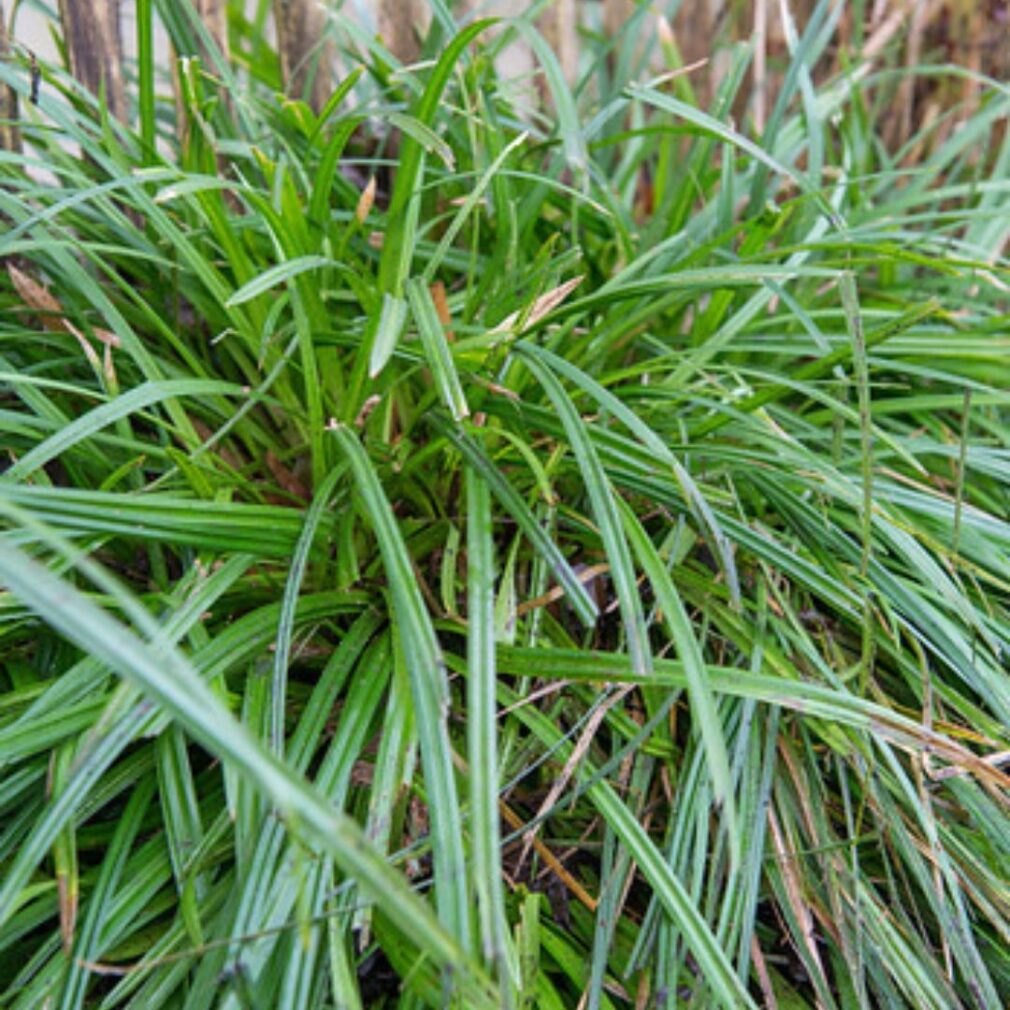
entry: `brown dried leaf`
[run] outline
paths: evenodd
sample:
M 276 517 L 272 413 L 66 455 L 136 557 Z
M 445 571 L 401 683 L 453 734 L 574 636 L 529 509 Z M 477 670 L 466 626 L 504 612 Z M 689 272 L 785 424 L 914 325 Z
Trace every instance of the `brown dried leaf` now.
M 363 224 L 367 218 L 371 210 L 375 200 L 377 185 L 375 176 L 372 176 L 362 192 L 359 198 L 355 213 L 355 218 L 359 224 Z
M 293 471 L 280 461 L 272 451 L 266 450 L 265 461 L 274 478 L 283 489 L 293 496 L 303 501 L 308 501 L 311 496 L 308 489 Z
M 584 279 L 584 275 L 580 275 L 539 296 L 525 316 L 521 332 L 524 332 L 542 319 L 562 303 L 565 299 Z M 493 332 L 506 332 L 513 329 L 517 323 L 523 316 L 523 310 L 512 313 L 495 327 Z
M 25 305 L 39 314 L 45 324 L 72 335 L 80 342 L 90 360 L 93 354 L 90 344 L 78 328 L 65 317 L 63 308 L 59 300 L 37 281 L 12 264 L 8 263 L 7 270 L 15 289 L 23 300 Z M 102 328 L 95 328 L 93 332 L 96 338 L 108 347 L 119 348 L 121 344 L 120 338 L 110 331 Z
M 526 328 L 533 326 L 562 303 L 567 297 L 584 279 L 584 274 L 567 281 L 539 297 L 536 301 L 526 321 Z
M 219 445 L 215 451 L 220 458 L 230 467 L 235 470 L 239 470 L 245 465 L 245 461 L 237 452 L 225 445 Z M 189 420 L 197 434 L 205 443 L 214 435 L 214 431 L 200 418 L 190 415 Z
M 103 361 L 102 369 L 107 385 L 110 389 L 114 389 L 117 385 L 117 379 L 116 372 L 112 357 L 112 345 L 104 344 Z
M 803 884 L 796 863 L 797 855 L 794 847 L 788 844 L 774 810 L 769 808 L 768 818 L 771 840 L 786 888 L 787 900 L 793 911 L 800 929 L 803 942 L 812 964 L 816 966 L 822 985 L 827 986 L 825 970 L 817 944 L 813 912 L 805 897 Z M 815 996 L 815 1004 L 818 1010 L 823 1010 L 823 1002 Z
M 564 866 L 547 845 L 534 835 L 532 841 L 533 846 L 546 866 L 561 880 L 574 897 L 590 911 L 595 912 L 598 904 L 597 900 L 590 895 L 580 883 Z M 504 819 L 513 830 L 519 830 L 524 826 L 524 822 L 515 811 L 510 808 L 504 800 L 499 799 L 498 803 L 499 811 Z
M 50 313 L 57 314 L 62 313 L 62 305 L 42 285 L 12 264 L 8 263 L 7 270 L 16 290 L 27 306 L 46 314 Z
M 451 314 L 449 308 L 445 286 L 442 281 L 437 280 L 430 285 L 430 291 L 437 314 L 445 332 L 448 341 L 453 342 L 455 337 L 451 327 Z
M 631 684 L 626 684 L 619 688 L 590 715 L 561 772 L 535 814 L 536 825 L 523 833 L 523 847 L 517 862 L 517 868 L 523 865 L 531 847 L 535 847 L 538 831 L 546 815 L 557 803 L 586 753 L 608 712 L 636 687 Z
M 74 883 L 65 871 L 60 871 L 57 875 L 60 933 L 64 950 L 68 955 L 73 948 L 78 908 L 78 893 Z
M 382 397 L 378 394 L 373 394 L 366 399 L 354 421 L 355 426 L 362 429 L 370 414 L 381 401 Z
M 120 338 L 114 333 L 106 329 L 95 327 L 93 331 L 95 337 L 108 348 L 113 348 L 118 349 L 122 346 Z

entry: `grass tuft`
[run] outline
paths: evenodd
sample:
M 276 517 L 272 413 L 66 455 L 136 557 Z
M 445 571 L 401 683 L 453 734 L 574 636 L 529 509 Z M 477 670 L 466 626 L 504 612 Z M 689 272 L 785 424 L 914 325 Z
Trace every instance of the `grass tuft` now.
M 19 60 L 0 61 L 0 86 L 19 93 L 21 146 L 0 153 L 0 951 L 2 1007 L 516 1007 L 905 1007 L 996 1010 L 1009 994 L 1010 524 L 1008 351 L 1010 91 L 975 68 L 929 64 L 921 49 L 933 26 L 857 28 L 844 4 L 782 5 L 780 65 L 771 38 L 717 49 L 705 65 L 643 4 L 618 34 L 589 23 L 573 81 L 531 17 L 454 29 L 450 7 L 440 1 L 420 59 L 404 66 L 343 14 L 333 13 L 326 34 L 346 69 L 322 107 L 280 93 L 280 62 L 262 22 L 230 5 L 228 45 L 220 45 L 189 4 L 139 3 L 129 121 L 119 123 L 59 65 L 43 65 L 38 106 Z M 520 39 L 537 58 L 539 92 L 525 106 L 494 60 Z M 889 107 L 896 95 L 945 104 L 919 124 Z M 160 18 L 180 56 L 174 68 L 156 65 L 153 19 Z

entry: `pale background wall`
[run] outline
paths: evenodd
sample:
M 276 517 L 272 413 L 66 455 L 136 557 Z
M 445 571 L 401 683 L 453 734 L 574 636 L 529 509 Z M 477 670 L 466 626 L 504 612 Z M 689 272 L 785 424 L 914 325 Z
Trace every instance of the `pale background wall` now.
M 39 58 L 49 61 L 57 59 L 57 49 L 49 27 L 55 22 L 58 26 L 58 13 L 55 0 L 51 8 L 52 20 L 40 6 L 23 1 L 14 11 L 14 39 L 33 51 Z M 125 52 L 129 55 L 135 54 L 136 48 L 135 4 L 130 0 L 125 0 L 121 6 L 122 39 Z M 158 24 L 156 30 L 160 53 L 167 53 L 167 39 Z M 3 5 L 9 18 L 14 5 L 8 0 Z
M 359 22 L 369 34 L 381 33 L 392 52 L 409 57 L 412 36 L 411 18 L 419 15 L 423 24 L 428 20 L 428 0 L 322 0 L 319 6 L 335 10 Z M 46 61 L 55 61 L 59 57 L 52 30 L 59 22 L 59 0 L 0 0 L 0 9 L 8 16 L 14 11 L 12 39 Z M 540 28 L 552 43 L 569 78 L 575 79 L 577 53 L 574 47 L 577 0 L 551 0 L 540 19 Z M 514 81 L 518 92 L 512 96 L 521 105 L 526 104 L 521 94 L 523 81 L 530 80 L 534 67 L 533 56 L 524 44 L 517 42 L 509 47 L 498 60 L 499 70 L 505 79 Z M 532 0 L 459 0 L 453 5 L 460 17 L 506 17 L 518 15 L 532 6 Z M 135 0 L 120 0 L 120 33 L 124 55 L 129 59 L 136 51 Z M 161 63 L 166 66 L 169 49 L 167 36 L 155 16 L 155 46 Z M 634 0 L 592 0 L 583 7 L 609 8 L 628 7 Z M 258 0 L 246 0 L 247 10 L 255 10 Z
M 57 50 L 50 31 L 51 18 L 47 14 L 43 5 L 31 0 L 22 0 L 15 10 L 14 38 L 37 54 L 41 59 L 52 60 L 57 59 Z M 380 15 L 379 6 L 385 6 L 389 12 L 388 16 L 396 20 L 399 13 L 412 5 L 410 0 L 365 0 L 337 0 L 327 5 L 353 16 L 371 31 L 376 32 Z M 505 17 L 517 14 L 529 6 L 529 0 L 473 0 L 467 5 L 473 16 L 482 17 L 494 16 Z M 135 3 L 131 0 L 122 0 L 120 11 L 123 47 L 127 55 L 135 53 Z M 156 21 L 156 42 L 162 55 L 167 53 L 167 41 L 164 32 Z M 8 0 L 2 4 L 8 16 L 15 5 Z M 53 20 L 58 18 L 55 1 L 50 11 Z M 247 10 L 255 7 L 256 0 L 247 0 Z M 413 0 L 413 5 L 425 7 L 424 1 Z

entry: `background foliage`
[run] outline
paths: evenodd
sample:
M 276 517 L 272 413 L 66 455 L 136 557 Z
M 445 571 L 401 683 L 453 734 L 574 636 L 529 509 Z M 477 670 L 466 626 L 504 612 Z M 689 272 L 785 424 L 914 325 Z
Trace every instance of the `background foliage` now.
M 819 3 L 801 22 L 779 9 L 789 55 L 763 122 L 754 120 L 750 45 L 726 46 L 713 93 L 699 95 L 666 24 L 640 6 L 617 37 L 585 34 L 573 84 L 530 19 L 457 27 L 439 3 L 419 62 L 405 66 L 336 11 L 330 27 L 348 71 L 322 107 L 279 94 L 281 67 L 257 20 L 229 7 L 227 61 L 188 4 L 156 5 L 178 53 L 173 99 L 148 43 L 124 70 L 131 111 L 121 122 L 59 66 L 42 66 L 37 107 L 25 63 L 0 64 L 21 100 L 20 143 L 0 153 L 0 401 L 5 469 L 0 478 L 0 767 L 0 1004 L 12 1007 L 967 1007 L 1000 1008 L 1010 991 L 1007 798 L 1008 318 L 1006 86 L 964 66 L 904 65 L 897 32 L 888 64 L 849 44 L 846 5 Z M 518 36 L 537 54 L 542 105 L 519 108 L 493 57 Z M 917 96 L 953 94 L 939 115 L 896 136 L 890 114 L 906 80 L 930 82 Z

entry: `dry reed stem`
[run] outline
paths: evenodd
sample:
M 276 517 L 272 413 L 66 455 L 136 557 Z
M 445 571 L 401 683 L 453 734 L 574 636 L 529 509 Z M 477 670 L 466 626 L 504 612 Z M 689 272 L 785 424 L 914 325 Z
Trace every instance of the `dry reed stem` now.
M 291 97 L 305 99 L 317 114 L 323 107 L 332 92 L 332 72 L 334 57 L 330 43 L 325 38 L 326 17 L 317 0 L 274 0 L 274 17 L 278 35 L 278 46 L 285 89 Z
M 390 52 L 401 61 L 408 64 L 416 62 L 420 54 L 420 40 L 426 32 L 430 18 L 430 11 L 427 3 L 422 0 L 379 0 L 377 16 L 379 33 Z
M 14 123 L 18 118 L 18 101 L 17 92 L 9 85 L 0 86 L 0 149 L 14 152 L 21 151 L 20 131 Z M 14 55 L 8 34 L 6 16 L 2 0 L 0 0 L 0 60 L 10 61 Z
M 104 94 L 110 114 L 123 122 L 126 118 L 127 107 L 122 69 L 122 56 L 119 15 L 120 0 L 60 0 L 60 15 L 72 73 L 88 91 L 97 96 Z

